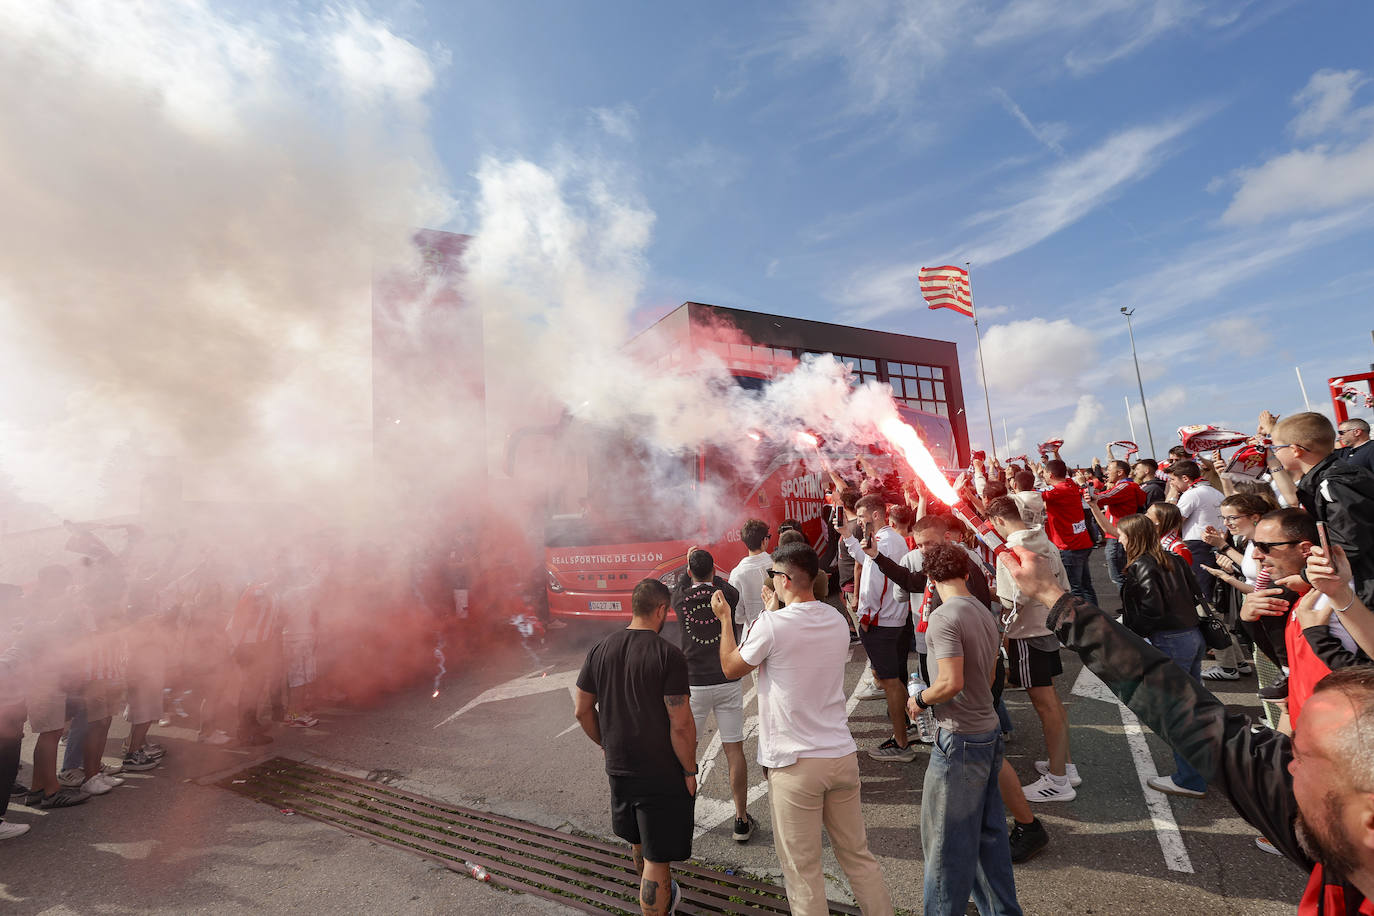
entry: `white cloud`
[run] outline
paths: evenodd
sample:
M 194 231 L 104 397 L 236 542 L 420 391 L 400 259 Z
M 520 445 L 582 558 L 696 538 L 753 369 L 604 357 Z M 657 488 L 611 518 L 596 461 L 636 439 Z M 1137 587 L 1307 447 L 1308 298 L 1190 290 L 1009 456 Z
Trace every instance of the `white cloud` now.
M 1295 95 L 1293 101 L 1301 110 L 1289 126 L 1290 131 L 1298 138 L 1315 136 L 1333 129 L 1348 130 L 1352 125 L 1352 121 L 1358 122 L 1367 119 L 1374 108 L 1367 108 L 1351 113 L 1350 108 L 1356 91 L 1368 81 L 1359 70 L 1334 71 L 1323 70 L 1313 74 L 1306 86 Z
M 435 70 L 430 57 L 413 44 L 397 35 L 382 23 L 365 17 L 355 9 L 345 13 L 339 28 L 329 41 L 332 63 L 343 84 L 369 102 L 389 99 L 402 103 L 417 103 L 430 91 L 435 81 Z M 446 62 L 447 54 L 441 54 L 440 62 Z
M 1064 429 L 1063 436 L 1064 444 L 1062 452 L 1070 463 L 1084 463 L 1100 446 L 1098 440 L 1102 438 L 1097 430 L 1105 412 L 1103 406 L 1096 396 L 1089 394 L 1083 394 L 1078 397 L 1074 412 Z
M 1293 103 L 1301 110 L 1288 127 L 1296 138 L 1309 138 L 1325 134 L 1339 135 L 1333 141 L 1283 153 L 1255 167 L 1237 170 L 1233 175 L 1239 186 L 1221 221 L 1231 224 L 1251 224 L 1284 214 L 1315 213 L 1344 206 L 1374 197 L 1374 104 L 1354 110 L 1352 104 L 1357 90 L 1368 81 L 1358 70 L 1316 72 L 1304 88 L 1294 96 Z
M 1118 194 L 1124 187 L 1152 173 L 1168 155 L 1170 144 L 1199 120 L 1195 115 L 1153 125 L 1131 128 L 1114 135 L 1082 155 L 1057 163 L 1023 185 L 1023 199 L 1007 206 L 978 213 L 967 222 L 971 226 L 992 227 L 967 250 L 966 259 L 983 266 L 1025 250 L 1074 223 Z
M 1232 353 L 1260 355 L 1269 349 L 1273 342 L 1272 336 L 1266 329 L 1261 319 L 1255 316 L 1242 314 L 1212 322 L 1207 326 L 1205 334 L 1200 337 L 1208 348 L 1222 348 Z
M 1253 280 L 1281 267 L 1302 253 L 1374 226 L 1374 207 L 1364 206 L 1347 209 L 1324 217 L 1297 220 L 1290 224 L 1265 231 L 1252 231 L 1204 239 L 1140 274 L 1109 288 L 1099 300 L 1100 304 L 1113 306 L 1151 303 L 1136 319 L 1136 329 L 1198 303 L 1213 300 L 1235 285 Z
M 1038 125 L 1033 122 L 1005 90 L 998 87 L 993 90 L 1006 110 L 1040 143 L 1060 156 L 1066 154 L 1061 142 L 1068 134 L 1068 126 L 1061 122 L 1046 122 Z
M 1137 9 L 1133 3 L 1130 12 L 1118 23 L 1118 30 L 1106 32 L 1085 47 L 1072 50 L 1065 56 L 1065 63 L 1075 76 L 1085 76 L 1103 68 L 1109 64 L 1138 52 L 1160 37 L 1194 19 L 1201 8 L 1186 0 L 1158 0 Z
M 855 96 L 856 107 L 867 112 L 887 104 L 903 109 L 915 103 L 915 89 L 957 49 L 972 17 L 971 5 L 963 0 L 935 0 L 918 4 L 907 0 L 861 0 L 840 4 L 819 0 L 811 0 L 798 16 L 796 32 L 780 46 L 793 59 L 839 58 Z
M 1050 321 L 1042 317 L 990 326 L 983 334 L 983 353 L 990 386 L 994 391 L 1031 397 L 1066 393 L 1077 387 L 1077 375 L 1095 364 L 1098 359 L 1095 334 L 1066 319 Z
M 596 124 L 609 135 L 627 141 L 633 139 L 638 118 L 638 113 L 634 106 L 626 102 L 612 108 L 599 107 L 592 109 L 591 116 Z
M 1255 168 L 1239 170 L 1240 186 L 1222 218 L 1223 223 L 1236 224 L 1256 223 L 1281 214 L 1316 213 L 1374 197 L 1374 135 L 1362 142 L 1349 147 L 1316 146 L 1283 154 Z

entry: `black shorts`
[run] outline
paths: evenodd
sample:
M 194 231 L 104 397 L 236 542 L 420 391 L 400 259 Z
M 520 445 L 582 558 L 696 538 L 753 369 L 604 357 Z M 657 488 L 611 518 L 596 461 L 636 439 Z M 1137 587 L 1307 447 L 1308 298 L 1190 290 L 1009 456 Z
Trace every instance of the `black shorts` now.
M 1028 640 L 1012 638 L 1007 640 L 1007 649 L 1009 661 L 1007 679 L 1010 684 L 1023 688 L 1052 686 L 1054 678 L 1064 673 L 1059 651 L 1049 651 L 1038 649 L 1030 645 Z
M 880 679 L 902 679 L 906 668 L 906 650 L 909 645 L 903 638 L 904 626 L 871 626 L 866 629 L 860 628 L 859 635 L 875 676 Z
M 662 780 L 611 774 L 610 779 L 612 826 L 615 835 L 635 845 L 641 845 L 643 859 L 655 863 L 683 862 L 691 857 L 695 798 L 687 792 L 685 778 L 666 783 Z

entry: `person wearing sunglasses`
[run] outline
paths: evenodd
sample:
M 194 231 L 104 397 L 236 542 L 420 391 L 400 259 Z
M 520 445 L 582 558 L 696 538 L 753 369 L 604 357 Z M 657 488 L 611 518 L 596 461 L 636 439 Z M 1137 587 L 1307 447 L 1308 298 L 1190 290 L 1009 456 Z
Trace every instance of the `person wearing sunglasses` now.
M 762 614 L 749 629 L 742 644 L 737 644 L 732 627 L 722 625 L 719 651 L 721 668 L 726 677 L 739 678 L 758 669 L 758 763 L 767 769 L 774 841 L 783 871 L 790 911 L 798 916 L 820 916 L 829 912 L 822 862 L 822 823 L 829 835 L 831 846 L 865 916 L 891 916 L 894 907 L 880 865 L 869 849 L 861 805 L 857 746 L 849 729 L 844 686 L 845 663 L 849 652 L 848 629 L 830 605 L 813 599 L 814 580 L 819 570 L 817 553 L 807 544 L 786 544 L 775 549 L 768 577 L 783 603 L 777 610 Z M 723 622 L 729 619 L 730 606 L 718 591 L 712 597 L 712 611 Z
M 1242 619 L 1254 621 L 1267 615 L 1286 619 L 1285 642 L 1288 661 L 1287 705 L 1290 722 L 1296 723 L 1316 684 L 1332 671 L 1361 662 L 1362 656 L 1354 639 L 1336 615 L 1322 624 L 1312 619 L 1303 620 L 1291 611 L 1311 589 L 1304 576 L 1308 555 L 1319 540 L 1316 522 L 1303 509 L 1287 508 L 1267 513 L 1256 526 L 1253 544 L 1263 569 L 1272 577 L 1274 587 L 1257 589 L 1247 596 L 1242 607 Z
M 1370 447 L 1370 423 L 1362 418 L 1351 418 L 1342 422 L 1336 430 L 1340 447 L 1336 450 L 1338 458 L 1350 464 L 1374 471 L 1374 448 Z
M 1374 471 L 1339 460 L 1335 453 L 1335 430 L 1329 419 L 1321 414 L 1308 412 L 1290 415 L 1278 421 L 1273 428 L 1273 454 L 1297 483 L 1297 497 L 1302 506 L 1315 520 L 1324 522 L 1331 544 L 1342 548 L 1352 569 L 1356 590 L 1366 606 L 1374 607 Z
M 1007 559 L 1023 592 L 1052 608 L 1048 625 L 1144 724 L 1190 761 L 1249 824 L 1264 834 L 1280 854 L 1311 875 L 1297 912 L 1306 916 L 1337 916 L 1370 911 L 1374 892 L 1374 827 L 1367 818 L 1353 816 L 1374 804 L 1374 789 L 1368 779 L 1368 735 L 1374 728 L 1374 668 L 1354 667 L 1333 673 L 1317 684 L 1304 719 L 1296 724 L 1291 738 L 1243 714 L 1229 712 L 1225 704 L 1175 665 L 1167 664 L 1163 653 L 1132 636 L 1092 604 L 1072 597 L 1055 581 L 1044 559 L 1018 546 Z

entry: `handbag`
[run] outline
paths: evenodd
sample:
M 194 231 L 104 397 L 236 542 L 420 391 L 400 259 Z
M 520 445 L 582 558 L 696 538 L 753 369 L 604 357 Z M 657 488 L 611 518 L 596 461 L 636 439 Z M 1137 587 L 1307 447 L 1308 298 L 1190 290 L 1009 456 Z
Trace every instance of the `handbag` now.
M 1215 615 L 1212 605 L 1199 588 L 1191 570 L 1185 567 L 1184 572 L 1195 600 L 1195 609 L 1199 619 L 1199 628 L 1208 648 L 1219 651 L 1230 647 L 1232 643 L 1232 636 L 1224 622 Z

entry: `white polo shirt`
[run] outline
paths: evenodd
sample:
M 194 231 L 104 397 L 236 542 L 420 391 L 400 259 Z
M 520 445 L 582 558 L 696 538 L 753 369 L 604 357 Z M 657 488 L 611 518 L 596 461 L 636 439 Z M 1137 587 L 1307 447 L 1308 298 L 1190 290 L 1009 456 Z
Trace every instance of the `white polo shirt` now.
M 765 611 L 752 625 L 738 651 L 746 663 L 758 666 L 759 739 L 758 764 L 770 768 L 788 767 L 799 758 L 837 758 L 856 752 L 857 746 L 849 730 L 843 681 L 849 650 L 848 626 L 834 608 L 820 600 L 787 605 L 775 611 Z
M 1177 506 L 1183 517 L 1183 522 L 1181 536 L 1184 541 L 1202 541 L 1204 532 L 1208 526 L 1224 531 L 1220 508 L 1220 504 L 1224 498 L 1222 492 L 1199 480 L 1182 493 L 1177 500 Z

